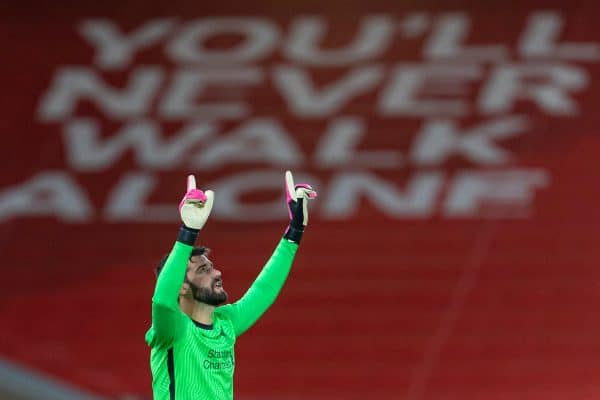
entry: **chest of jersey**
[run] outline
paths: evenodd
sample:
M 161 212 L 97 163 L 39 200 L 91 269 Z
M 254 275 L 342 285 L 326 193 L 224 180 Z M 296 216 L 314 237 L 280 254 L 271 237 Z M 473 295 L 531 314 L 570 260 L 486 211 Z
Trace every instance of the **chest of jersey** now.
M 184 341 L 186 349 L 180 349 L 190 357 L 190 362 L 197 362 L 196 368 L 200 369 L 211 376 L 213 373 L 220 374 L 233 375 L 233 371 L 235 366 L 235 355 L 234 351 L 235 339 L 235 335 L 231 326 L 222 320 L 217 320 L 213 325 L 213 329 L 205 329 L 192 324 L 187 331 L 186 340 Z
M 235 366 L 235 356 L 234 347 L 236 338 L 231 323 L 226 319 L 214 319 L 212 329 L 206 329 L 196 326 L 191 320 L 183 338 L 175 343 L 172 348 L 174 365 L 173 366 L 176 385 L 177 399 L 231 399 L 233 392 L 233 378 Z

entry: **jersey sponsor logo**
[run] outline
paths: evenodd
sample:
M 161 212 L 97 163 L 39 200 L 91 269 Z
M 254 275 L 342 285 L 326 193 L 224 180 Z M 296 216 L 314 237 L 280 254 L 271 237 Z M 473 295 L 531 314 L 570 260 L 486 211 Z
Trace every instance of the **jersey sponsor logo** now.
M 204 369 L 211 370 L 228 370 L 233 368 L 234 364 L 233 352 L 230 350 L 220 350 L 210 349 L 208 352 L 208 358 L 204 360 L 203 365 Z

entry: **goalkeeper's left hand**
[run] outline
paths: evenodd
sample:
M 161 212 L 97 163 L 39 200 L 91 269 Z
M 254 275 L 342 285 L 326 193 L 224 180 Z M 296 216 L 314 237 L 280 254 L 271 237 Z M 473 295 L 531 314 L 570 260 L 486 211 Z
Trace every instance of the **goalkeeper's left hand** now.
M 294 184 L 292 173 L 288 170 L 285 174 L 285 182 L 286 198 L 290 223 L 284 235 L 287 240 L 299 244 L 303 234 L 304 230 L 308 223 L 308 200 L 313 199 L 317 197 L 317 193 L 309 184 L 303 183 Z

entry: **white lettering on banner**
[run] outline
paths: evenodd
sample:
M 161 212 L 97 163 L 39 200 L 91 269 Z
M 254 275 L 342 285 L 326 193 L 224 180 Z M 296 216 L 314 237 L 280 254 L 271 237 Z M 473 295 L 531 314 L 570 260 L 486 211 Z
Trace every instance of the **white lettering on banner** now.
M 441 119 L 429 121 L 424 125 L 420 135 L 416 139 L 410 159 L 419 165 L 439 165 L 454 153 L 458 153 L 474 162 L 486 165 L 493 165 L 505 163 L 509 161 L 508 153 L 494 144 L 493 140 L 514 137 L 524 130 L 527 126 L 527 119 L 519 116 L 511 116 L 490 121 L 466 130 L 460 133 L 452 120 L 445 120 Z
M 132 151 L 138 164 L 143 167 L 157 169 L 171 169 L 181 166 L 189 152 L 193 150 L 196 144 L 204 141 L 213 135 L 216 129 L 213 124 L 205 123 L 191 123 L 185 126 L 175 135 L 168 139 L 163 139 L 160 124 L 150 120 L 141 120 L 129 122 L 108 138 L 102 139 L 99 123 L 91 119 L 75 119 L 64 126 L 64 139 L 67 158 L 72 168 L 81 171 L 96 172 L 107 169 L 128 151 Z
M 219 69 L 184 69 L 176 72 L 171 83 L 159 105 L 159 114 L 166 119 L 182 119 L 193 118 L 214 119 L 241 118 L 249 114 L 250 110 L 247 103 L 239 101 L 226 101 L 207 103 L 196 103 L 197 98 L 208 88 L 213 92 L 218 92 L 214 87 L 233 88 L 239 91 L 238 86 L 256 85 L 262 81 L 262 72 L 256 68 L 221 68 Z
M 464 97 L 468 92 L 463 82 L 474 81 L 482 77 L 482 68 L 475 64 L 457 65 L 431 64 L 432 65 L 402 64 L 392 74 L 389 83 L 385 85 L 379 101 L 378 109 L 381 115 L 395 115 L 428 116 L 433 115 L 464 116 L 469 114 L 469 105 Z M 432 99 L 419 99 L 419 94 L 463 96 L 463 99 Z
M 492 206 L 493 211 L 513 214 L 517 211 L 517 216 L 525 217 L 529 211 L 535 190 L 548 186 L 550 179 L 546 171 L 538 169 L 528 170 L 480 171 L 465 171 L 456 176 L 450 190 L 443 209 L 444 215 L 448 217 L 470 217 L 484 205 Z M 505 215 L 490 215 L 497 217 Z M 482 215 L 488 214 L 483 210 Z
M 284 54 L 291 60 L 314 66 L 334 66 L 345 65 L 377 58 L 381 56 L 390 44 L 395 30 L 395 21 L 389 16 L 383 15 L 379 16 L 366 16 L 361 22 L 358 34 L 350 45 L 340 49 L 323 49 L 319 46 L 327 30 L 327 24 L 323 18 L 311 17 L 304 17 L 295 19 L 290 28 L 289 39 L 285 43 Z
M 399 152 L 391 150 L 364 150 L 360 151 L 356 149 L 360 141 L 367 133 L 365 121 L 361 118 L 343 117 L 339 117 L 331 120 L 326 131 L 320 139 L 317 145 L 314 157 L 315 164 L 322 168 L 333 168 L 343 166 L 359 166 L 365 168 L 396 168 L 402 166 L 402 158 Z
M 156 43 L 162 39 L 173 29 L 175 22 L 173 19 L 155 19 L 147 22 L 133 32 L 126 35 L 122 34 L 117 26 L 111 20 L 95 19 L 83 21 L 80 26 L 79 31 L 84 38 L 95 47 L 96 53 L 94 59 L 95 63 L 102 68 L 109 69 L 113 69 L 126 67 L 131 62 L 134 57 L 135 53 Z
M 172 39 L 167 46 L 166 53 L 177 63 L 186 64 L 190 63 L 207 64 L 239 64 L 255 62 L 273 51 L 280 36 L 277 26 L 267 19 L 247 17 L 243 18 L 223 17 L 218 18 L 214 17 L 194 20 L 184 25 L 179 34 Z M 223 34 L 234 34 L 243 36 L 243 41 L 231 49 L 210 49 L 203 46 L 207 40 Z
M 536 117 L 571 119 L 578 114 L 581 100 L 593 76 L 584 62 L 600 62 L 600 46 L 597 41 L 573 42 L 562 12 L 532 9 L 520 30 L 509 24 L 489 41 L 470 14 L 460 12 L 363 15 L 354 21 L 321 15 L 298 16 L 285 21 L 263 17 L 213 16 L 182 21 L 174 18 L 151 19 L 127 30 L 108 18 L 84 20 L 75 28 L 94 52 L 87 66 L 58 66 L 36 110 L 39 121 L 60 124 L 68 169 L 75 173 L 99 173 L 122 167 L 125 157 L 144 172 L 124 171 L 119 181 L 109 190 L 106 204 L 95 214 L 83 190 L 66 172 L 47 171 L 0 193 L 0 217 L 37 215 L 26 207 L 42 192 L 52 199 L 38 211 L 65 221 L 88 222 L 94 214 L 111 223 L 177 220 L 172 206 L 148 202 L 162 184 L 153 171 L 202 170 L 221 177 L 208 185 L 219 194 L 214 218 L 231 221 L 263 221 L 281 217 L 280 199 L 252 202 L 244 200 L 253 194 L 279 191 L 281 169 L 293 167 L 297 174 L 303 169 L 326 175 L 314 214 L 324 219 L 347 219 L 359 214 L 361 206 L 370 205 L 391 218 L 477 218 L 488 217 L 509 218 L 525 216 L 534 203 L 536 192 L 549 186 L 551 178 L 545 168 L 518 169 L 519 155 L 511 145 L 529 133 L 539 134 Z M 221 170 L 242 165 L 266 170 L 221 174 Z M 162 57 L 155 65 L 142 65 L 140 59 L 149 52 Z M 131 198 L 144 206 L 132 208 Z M 456 170 L 466 162 L 471 169 Z M 483 166 L 496 169 L 477 171 Z
M 274 83 L 280 91 L 290 109 L 298 116 L 311 117 L 322 117 L 329 116 L 337 112 L 352 99 L 374 88 L 381 80 L 383 76 L 383 69 L 379 66 L 367 66 L 354 69 L 348 72 L 344 77 L 320 90 L 315 89 L 314 85 L 305 71 L 292 67 L 280 66 L 273 71 Z
M 496 66 L 489 73 L 489 77 L 482 76 L 480 67 L 472 64 L 399 64 L 384 82 L 384 68 L 379 65 L 362 66 L 346 72 L 342 77 L 320 88 L 316 88 L 307 71 L 292 66 L 277 66 L 272 72 L 273 85 L 294 115 L 301 118 L 321 118 L 330 117 L 342 111 L 344 107 L 361 96 L 372 93 L 380 85 L 382 89 L 376 105 L 368 105 L 369 110 L 384 117 L 467 116 L 477 109 L 484 115 L 509 113 L 519 101 L 533 101 L 546 115 L 567 116 L 577 114 L 577 105 L 573 95 L 588 87 L 588 75 L 584 69 L 564 64 L 521 63 Z M 96 73 L 86 68 L 65 68 L 57 73 L 51 86 L 43 97 L 37 113 L 42 121 L 66 121 L 75 113 L 78 105 L 83 101 L 91 102 L 103 113 L 112 119 L 123 120 L 150 115 L 164 77 L 160 68 L 140 67 L 132 72 L 124 88 L 116 88 L 102 81 Z M 264 70 L 255 67 L 235 68 L 226 67 L 218 70 L 203 68 L 174 70 L 166 88 L 158 99 L 158 116 L 164 120 L 213 119 L 239 119 L 250 116 L 252 108 L 244 96 L 244 89 L 257 88 L 265 85 Z M 476 102 L 472 100 L 473 96 L 466 83 L 480 81 L 482 86 Z M 211 102 L 199 102 L 200 98 L 206 94 L 211 98 Z
M 600 60 L 600 45 L 597 43 L 574 43 L 570 42 L 562 43 L 557 43 L 557 40 L 561 33 L 564 24 L 562 16 L 558 13 L 549 11 L 534 12 L 529 18 L 528 23 L 525 30 L 520 38 L 518 46 L 521 55 L 525 57 L 552 59 L 577 60 L 586 61 L 595 61 Z
M 489 216 L 489 212 L 481 207 L 487 205 L 504 205 L 502 218 L 520 218 L 524 216 L 520 207 L 526 207 L 530 204 L 534 190 L 542 188 L 548 184 L 547 173 L 542 170 L 513 170 L 506 171 L 472 171 L 460 172 L 449 185 L 447 198 L 440 199 L 445 181 L 444 174 L 439 171 L 416 174 L 410 177 L 404 190 L 400 190 L 397 184 L 380 178 L 371 173 L 355 172 L 335 174 L 325 187 L 313 176 L 298 174 L 297 181 L 310 181 L 320 190 L 321 201 L 312 208 L 311 214 L 327 220 L 350 219 L 360 211 L 362 200 L 366 200 L 392 218 L 427 218 L 439 212 L 448 217 L 466 217 Z M 207 183 L 219 196 L 212 215 L 217 220 L 254 222 L 258 221 L 279 220 L 284 217 L 285 211 L 281 206 L 285 199 L 281 195 L 280 171 L 260 170 L 231 175 L 218 181 Z M 175 221 L 177 217 L 175 209 L 171 206 L 146 204 L 149 196 L 159 185 L 153 176 L 141 173 L 129 173 L 122 180 L 110 198 L 105 213 L 108 221 Z M 274 199 L 260 202 L 243 202 L 242 197 L 250 193 L 274 193 Z
M 79 118 L 65 124 L 63 134 L 67 159 L 74 170 L 85 172 L 98 172 L 107 169 L 131 151 L 137 164 L 145 168 L 168 170 L 186 166 L 196 169 L 214 170 L 226 165 L 245 164 L 266 164 L 280 167 L 305 165 L 308 160 L 296 141 L 296 135 L 287 131 L 280 122 L 272 118 L 251 118 L 229 130 L 223 131 L 217 124 L 209 122 L 192 122 L 165 138 L 161 125 L 151 120 L 135 120 L 124 125 L 117 131 L 109 135 L 100 131 L 100 123 L 93 119 Z M 321 168 L 353 167 L 391 169 L 403 167 L 408 163 L 416 167 L 441 165 L 453 156 L 460 156 L 475 164 L 486 165 L 507 164 L 510 160 L 510 154 L 500 147 L 496 141 L 521 135 L 528 126 L 528 118 L 521 116 L 507 116 L 486 121 L 470 127 L 459 128 L 454 120 L 441 118 L 425 120 L 416 134 L 411 147 L 405 151 L 410 156 L 403 162 L 402 149 L 359 150 L 358 146 L 367 133 L 366 120 L 358 117 L 341 117 L 332 119 L 318 140 L 312 159 L 315 165 Z
M 287 133 L 283 127 L 274 120 L 257 118 L 249 120 L 225 135 L 221 135 L 206 146 L 205 150 L 195 156 L 191 163 L 194 168 L 207 170 L 220 167 L 227 163 L 267 163 L 282 166 L 295 166 L 301 164 L 303 160 L 303 155 L 292 137 Z
M 44 171 L 31 178 L 27 181 L 16 186 L 5 188 L 0 192 L 0 222 L 17 217 L 53 217 L 68 222 L 88 222 L 93 214 L 92 206 L 81 187 L 64 171 Z
M 579 91 L 587 87 L 588 79 L 586 72 L 578 67 L 563 65 L 510 65 L 498 66 L 493 72 L 490 78 L 483 87 L 479 101 L 479 106 L 482 111 L 487 114 L 507 112 L 511 112 L 516 102 L 525 99 L 533 100 L 543 111 L 550 115 L 563 116 L 576 114 L 578 110 L 576 101 L 570 97 L 569 92 Z M 539 78 L 546 78 L 545 83 L 539 83 Z
M 65 119 L 73 114 L 79 102 L 84 99 L 94 102 L 107 116 L 113 119 L 122 119 L 140 117 L 146 113 L 158 88 L 162 81 L 163 75 L 159 68 L 139 68 L 132 73 L 126 89 L 116 89 L 105 84 L 97 74 L 89 68 L 80 68 L 71 67 L 61 69 L 57 72 L 51 85 L 46 94 L 42 99 L 38 114 L 43 121 L 59 121 Z
M 411 38 L 426 34 L 431 27 L 423 48 L 423 54 L 426 59 L 437 60 L 455 59 L 464 62 L 502 62 L 510 59 L 511 55 L 507 46 L 500 44 L 476 45 L 464 45 L 470 31 L 471 17 L 462 11 L 435 15 L 428 13 L 411 13 L 400 19 L 390 15 L 366 15 L 360 20 L 357 34 L 350 40 L 350 44 L 340 49 L 324 49 L 322 43 L 327 32 L 336 30 L 325 18 L 314 16 L 293 18 L 289 25 L 289 32 L 282 32 L 274 22 L 266 18 L 246 17 L 210 17 L 181 22 L 171 19 L 156 19 L 150 20 L 131 32 L 124 35 L 113 21 L 101 19 L 84 20 L 79 27 L 80 35 L 96 49 L 94 60 L 99 67 L 109 69 L 129 67 L 136 53 L 155 45 L 165 45 L 164 55 L 177 64 L 234 64 L 257 63 L 273 56 L 276 51 L 281 51 L 283 57 L 290 61 L 315 66 L 347 66 L 356 63 L 381 59 L 395 42 L 397 29 L 402 37 Z M 558 42 L 563 30 L 564 20 L 560 13 L 552 11 L 533 11 L 527 20 L 521 32 L 516 49 L 518 55 L 528 58 L 535 58 L 589 61 L 600 61 L 600 47 L 598 43 Z M 226 49 L 206 48 L 205 43 L 210 39 L 224 34 L 239 35 L 244 39 L 234 47 Z
M 433 215 L 436 198 L 443 182 L 443 175 L 435 172 L 419 173 L 414 176 L 410 180 L 404 193 L 398 190 L 396 185 L 378 178 L 372 174 L 361 172 L 359 173 L 343 173 L 336 176 L 329 186 L 328 195 L 323 202 L 323 217 L 329 219 L 333 218 L 340 219 L 350 218 L 359 209 L 359 203 L 363 198 L 367 198 L 385 214 L 395 217 L 424 217 Z
M 362 202 L 367 201 L 389 217 L 425 219 L 438 214 L 451 218 L 474 218 L 490 216 L 486 206 L 503 206 L 501 218 L 522 218 L 530 205 L 535 191 L 548 185 L 549 177 L 545 171 L 538 169 L 511 169 L 507 171 L 459 171 L 452 180 L 441 171 L 419 172 L 409 177 L 402 190 L 395 181 L 389 181 L 367 172 L 346 172 L 334 174 L 328 182 L 319 182 L 318 178 L 300 173 L 296 175 L 297 181 L 309 181 L 319 190 L 321 200 L 312 207 L 311 215 L 327 220 L 350 219 L 360 212 Z M 171 204 L 150 204 L 149 199 L 160 187 L 160 180 L 153 174 L 142 172 L 125 173 L 109 192 L 106 202 L 96 213 L 81 186 L 64 171 L 46 171 L 17 186 L 4 189 L 0 194 L 0 221 L 26 217 L 53 217 L 61 221 L 72 223 L 89 223 L 98 215 L 108 222 L 175 222 L 179 218 L 176 208 Z M 217 220 L 248 222 L 281 220 L 285 213 L 281 191 L 281 170 L 254 170 L 249 172 L 233 174 L 205 184 L 219 194 L 211 217 Z M 247 195 L 270 192 L 274 194 L 273 200 L 252 201 L 242 200 Z M 444 198 L 442 188 L 449 187 Z

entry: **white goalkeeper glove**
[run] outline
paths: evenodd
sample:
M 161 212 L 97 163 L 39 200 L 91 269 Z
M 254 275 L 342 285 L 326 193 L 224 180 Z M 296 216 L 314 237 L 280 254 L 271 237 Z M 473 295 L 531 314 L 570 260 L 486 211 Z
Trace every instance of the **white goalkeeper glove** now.
M 179 206 L 180 215 L 184 225 L 188 228 L 198 230 L 202 229 L 206 222 L 212 209 L 214 200 L 214 192 L 210 190 L 204 192 L 196 188 L 196 183 L 194 175 L 189 175 L 187 179 L 187 191 L 180 203 Z

